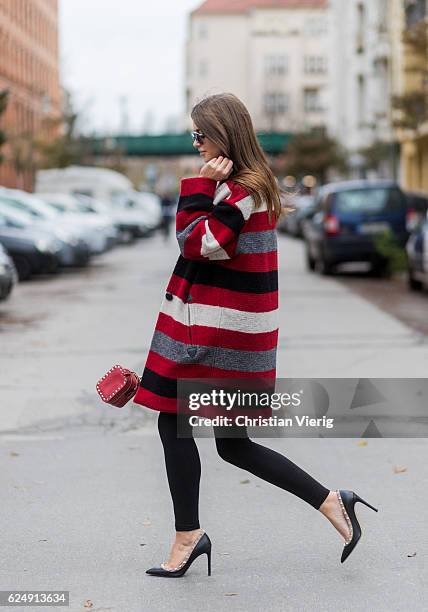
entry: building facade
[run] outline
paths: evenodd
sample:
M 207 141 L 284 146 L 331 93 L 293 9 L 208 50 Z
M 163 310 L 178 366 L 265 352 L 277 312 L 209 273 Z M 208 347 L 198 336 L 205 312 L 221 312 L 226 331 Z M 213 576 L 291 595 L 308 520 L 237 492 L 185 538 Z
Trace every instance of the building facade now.
M 320 126 L 326 127 L 329 115 L 329 64 L 328 60 L 329 42 L 328 0 L 207 0 L 190 14 L 186 56 L 186 127 L 191 127 L 189 113 L 194 103 L 208 94 L 230 91 L 241 98 L 251 113 L 256 129 L 260 131 L 298 131 Z
M 329 125 L 330 131 L 350 153 L 351 175 L 366 176 L 367 161 L 361 154 L 362 150 L 373 147 L 372 155 L 376 157 L 376 148 L 384 158 L 373 171 L 375 175 L 387 178 L 399 178 L 399 147 L 394 127 L 392 99 L 402 91 L 402 51 L 401 36 L 403 20 L 403 0 L 330 0 L 330 22 L 332 34 L 330 41 L 331 87 L 331 99 Z
M 41 136 L 48 138 L 52 128 L 47 127 L 45 119 L 59 116 L 61 105 L 61 95 L 59 74 L 58 25 L 58 0 L 0 0 L 0 91 L 9 90 L 8 105 L 6 111 L 0 118 L 0 126 L 7 134 L 8 139 L 1 151 L 5 160 L 0 165 L 0 185 L 28 189 L 32 189 L 33 179 L 34 140 Z
M 402 66 L 403 91 L 402 102 L 402 117 L 403 125 L 398 132 L 401 148 L 402 181 L 405 187 L 410 190 L 419 191 L 428 194 L 428 4 L 427 0 L 405 0 L 405 19 L 403 36 L 404 40 L 404 60 Z

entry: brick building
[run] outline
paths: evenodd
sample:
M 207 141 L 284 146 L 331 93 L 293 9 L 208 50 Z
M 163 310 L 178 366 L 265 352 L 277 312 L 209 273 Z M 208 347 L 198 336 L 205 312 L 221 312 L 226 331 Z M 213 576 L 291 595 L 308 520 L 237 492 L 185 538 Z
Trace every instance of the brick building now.
M 0 119 L 0 127 L 7 132 L 8 142 L 3 146 L 1 151 L 5 159 L 0 165 L 0 185 L 31 190 L 33 181 L 33 171 L 32 167 L 33 151 L 32 142 L 35 137 L 48 136 L 52 128 L 47 128 L 44 119 L 58 116 L 61 106 L 61 94 L 59 78 L 58 19 L 58 0 L 0 0 L 0 91 L 8 89 L 10 93 L 7 109 Z

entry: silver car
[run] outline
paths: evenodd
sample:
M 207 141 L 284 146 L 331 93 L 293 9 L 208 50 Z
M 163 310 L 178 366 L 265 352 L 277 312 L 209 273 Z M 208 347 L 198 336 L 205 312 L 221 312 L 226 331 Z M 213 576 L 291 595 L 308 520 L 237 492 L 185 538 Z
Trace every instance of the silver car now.
M 411 234 L 406 245 L 406 249 L 408 262 L 408 280 L 409 288 L 414 291 L 420 291 L 424 289 L 428 289 L 428 215 L 424 222 L 419 225 Z

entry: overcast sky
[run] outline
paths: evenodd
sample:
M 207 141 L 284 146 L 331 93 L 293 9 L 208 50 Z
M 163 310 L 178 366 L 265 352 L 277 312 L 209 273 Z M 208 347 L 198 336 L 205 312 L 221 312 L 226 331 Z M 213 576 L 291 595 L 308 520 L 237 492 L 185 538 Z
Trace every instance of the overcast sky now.
M 187 16 L 192 9 L 201 4 L 201 0 L 60 0 L 60 25 L 62 82 L 73 94 L 77 109 L 84 109 L 85 127 L 103 131 L 117 131 L 121 122 L 120 97 L 127 98 L 130 132 L 141 132 L 149 123 L 158 131 L 163 131 L 167 117 L 180 115 L 184 107 L 184 46 L 187 28 Z

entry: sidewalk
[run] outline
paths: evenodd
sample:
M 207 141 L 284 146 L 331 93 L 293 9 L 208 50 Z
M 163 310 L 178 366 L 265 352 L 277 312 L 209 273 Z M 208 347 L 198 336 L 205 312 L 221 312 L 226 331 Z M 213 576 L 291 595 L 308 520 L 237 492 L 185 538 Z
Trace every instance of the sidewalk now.
M 90 428 L 15 439 L 1 439 L 2 495 L 0 518 L 3 529 L 0 580 L 0 589 L 61 589 L 70 591 L 70 612 L 83 612 L 86 599 L 93 602 L 93 611 L 135 612 L 260 611 L 388 611 L 405 612 L 426 610 L 427 586 L 426 487 L 420 486 L 428 477 L 425 440 L 371 440 L 361 448 L 355 440 L 268 440 L 268 445 L 291 458 L 330 488 L 353 488 L 380 509 L 377 514 L 360 504 L 356 507 L 363 531 L 360 543 L 345 564 L 340 563 L 342 540 L 325 518 L 298 498 L 222 461 L 215 452 L 213 439 L 197 439 L 202 465 L 200 520 L 213 542 L 212 577 L 207 576 L 206 556 L 197 559 L 183 579 L 169 580 L 147 576 L 144 570 L 164 560 L 173 537 L 172 507 L 168 492 L 160 443 L 151 428 L 122 433 Z M 394 474 L 393 466 L 406 466 L 407 472 Z

